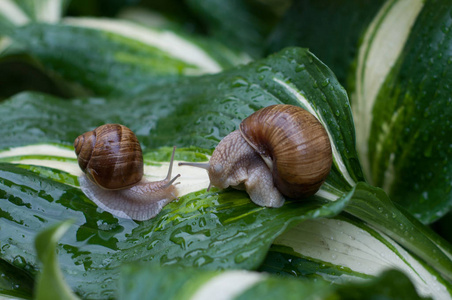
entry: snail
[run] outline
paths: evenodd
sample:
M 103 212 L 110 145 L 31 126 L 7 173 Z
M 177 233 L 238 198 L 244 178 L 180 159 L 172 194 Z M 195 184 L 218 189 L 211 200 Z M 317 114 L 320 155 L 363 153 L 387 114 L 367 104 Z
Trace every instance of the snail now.
M 79 166 L 84 173 L 79 179 L 80 186 L 83 192 L 100 207 L 116 216 L 138 220 L 147 220 L 157 215 L 165 205 L 177 198 L 174 182 L 180 175 L 171 178 L 172 167 L 174 159 L 175 147 L 173 149 L 169 168 L 166 178 L 160 181 L 151 182 L 143 178 L 144 170 L 141 146 L 135 134 L 128 128 L 119 124 L 106 124 L 83 134 L 75 139 L 74 146 Z
M 210 181 L 209 190 L 212 185 L 222 189 L 230 186 L 237 189 L 245 189 L 253 202 L 261 206 L 272 207 L 279 207 L 283 205 L 286 197 L 298 199 L 307 197 L 315 194 L 326 179 L 332 166 L 332 151 L 328 135 L 322 124 L 310 113 L 303 108 L 291 105 L 279 104 L 260 109 L 242 121 L 239 129 L 234 131 L 221 140 L 214 151 L 208 163 L 178 163 L 184 165 L 207 169 Z

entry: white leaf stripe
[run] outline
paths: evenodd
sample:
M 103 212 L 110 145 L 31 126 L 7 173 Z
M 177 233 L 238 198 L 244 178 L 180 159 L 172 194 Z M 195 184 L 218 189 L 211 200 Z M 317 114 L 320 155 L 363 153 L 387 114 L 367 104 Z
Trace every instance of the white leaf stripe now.
M 303 258 L 319 261 L 323 261 L 337 266 L 338 270 L 344 267 L 358 273 L 377 276 L 386 269 L 395 268 L 405 273 L 413 282 L 419 294 L 437 299 L 452 299 L 447 287 L 441 283 L 439 274 L 427 267 L 385 235 L 365 226 L 358 226 L 343 219 L 317 219 L 304 222 L 289 230 L 275 240 L 274 244 L 290 247 Z
M 317 111 L 298 89 L 291 84 L 283 81 L 277 78 L 273 78 L 273 80 L 287 90 L 289 94 L 293 95 L 300 105 L 316 117 L 324 126 L 327 132 L 332 146 L 333 157 L 335 163 L 342 175 L 348 183 L 352 186 L 356 185 L 356 182 L 352 178 L 349 173 L 345 165 L 339 150 L 331 133 L 331 129 L 328 127 L 328 123 L 324 119 L 321 113 Z
M 82 173 L 76 160 L 76 156 L 74 151 L 66 147 L 61 147 L 51 144 L 39 144 L 13 148 L 4 151 L 0 151 L 0 163 L 2 160 L 11 163 L 46 167 L 63 171 L 75 176 L 80 176 Z M 178 180 L 179 184 L 176 185 L 179 198 L 190 193 L 205 189 L 209 186 L 210 181 L 206 171 L 199 168 L 194 168 L 178 167 L 178 161 L 174 161 L 173 168 L 173 174 L 181 174 L 180 180 Z M 153 181 L 161 180 L 166 177 L 169 166 L 169 162 L 159 162 L 145 161 L 144 171 L 144 175 L 148 180 Z M 32 155 L 32 159 L 28 158 Z
M 30 19 L 24 12 L 21 8 L 17 6 L 17 4 L 10 0 L 1 0 L 0 3 L 0 17 L 2 17 L 8 20 L 13 24 L 17 26 L 20 26 L 30 22 Z
M 41 1 L 35 1 L 34 4 L 36 7 L 36 14 L 37 20 L 46 22 L 50 23 L 54 23 L 58 22 L 61 18 L 62 12 L 62 0 L 43 0 L 45 1 L 39 0 Z
M 133 39 L 154 47 L 158 48 L 187 63 L 198 67 L 202 72 L 209 73 L 215 73 L 221 71 L 222 67 L 201 48 L 171 31 L 158 30 L 154 30 L 135 23 L 123 20 L 100 19 L 90 18 L 65 18 L 63 23 L 73 26 L 83 27 L 100 30 L 117 34 L 128 38 Z
M 268 277 L 260 273 L 237 270 L 235 271 L 227 271 L 217 275 L 200 287 L 191 298 L 191 300 L 209 300 L 213 299 L 218 300 L 222 300 L 233 299 L 263 280 Z
M 363 42 L 359 50 L 358 57 L 358 62 L 356 70 L 356 89 L 352 96 L 352 107 L 355 119 L 355 124 L 357 139 L 358 150 L 365 174 L 367 179 L 371 182 L 370 165 L 368 158 L 368 141 L 373 120 L 372 115 L 372 111 L 379 92 L 385 80 L 401 53 L 408 38 L 411 29 L 417 17 L 423 6 L 423 0 L 389 0 L 382 7 L 377 15 L 366 31 Z

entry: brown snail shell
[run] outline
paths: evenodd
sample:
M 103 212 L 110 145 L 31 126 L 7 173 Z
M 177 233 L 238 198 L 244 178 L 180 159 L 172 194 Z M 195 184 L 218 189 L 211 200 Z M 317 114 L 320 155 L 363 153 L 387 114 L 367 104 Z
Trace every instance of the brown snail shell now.
M 213 153 L 209 163 L 205 164 L 193 163 L 182 163 L 178 165 L 187 165 L 205 168 L 208 172 L 211 185 L 221 188 L 233 187 L 239 189 L 246 189 L 252 201 L 261 206 L 278 207 L 284 204 L 284 196 L 298 199 L 314 195 L 326 179 L 330 171 L 332 163 L 332 152 L 328 135 L 322 124 L 309 112 L 300 107 L 281 104 L 267 107 L 254 113 L 240 123 L 240 129 L 231 133 L 220 142 Z
M 74 146 L 80 168 L 87 175 L 89 179 L 105 189 L 120 189 L 132 186 L 140 181 L 143 176 L 143 158 L 140 144 L 134 133 L 128 128 L 119 124 L 107 124 L 98 127 L 92 131 L 86 132 L 75 139 Z
M 245 139 L 265 161 L 272 173 L 275 185 L 282 194 L 290 198 L 300 198 L 310 196 L 316 193 L 330 172 L 332 161 L 332 152 L 328 135 L 322 124 L 310 113 L 301 107 L 289 105 L 274 105 L 262 109 L 244 119 L 240 125 L 240 132 Z
M 177 191 L 173 184 L 180 174 L 171 179 L 172 166 L 174 159 L 175 147 L 174 147 L 167 176 L 164 180 L 151 182 L 143 178 L 144 171 L 142 151 L 138 139 L 130 129 L 120 124 L 105 124 L 81 135 L 73 142 L 79 165 L 85 175 L 79 176 L 79 183 L 82 190 L 92 201 L 105 210 L 119 217 L 137 220 L 147 220 L 157 215 L 165 205 L 177 198 Z

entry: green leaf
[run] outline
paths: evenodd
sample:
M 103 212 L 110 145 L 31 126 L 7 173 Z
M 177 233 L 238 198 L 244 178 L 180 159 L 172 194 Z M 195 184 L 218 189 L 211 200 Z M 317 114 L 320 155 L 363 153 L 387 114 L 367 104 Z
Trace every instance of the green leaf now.
M 9 263 L 0 258 L 0 296 L 21 299 L 32 299 L 34 279 L 32 276 L 22 269 L 25 262 L 21 256 L 19 256 L 13 261 L 13 265 Z M 3 246 L 3 241 L 0 245 Z
M 419 296 L 409 279 L 402 273 L 395 270 L 391 270 L 383 273 L 376 279 L 371 282 L 350 284 L 344 287 L 338 287 L 337 292 L 340 298 L 345 299 L 356 300 L 365 298 L 370 299 L 431 299 Z
M 356 58 L 359 43 L 365 29 L 384 2 L 383 0 L 340 0 L 295 0 L 282 19 L 274 29 L 269 39 L 268 54 L 288 46 L 300 46 L 309 48 L 316 56 L 332 69 L 338 78 L 340 83 L 347 87 L 350 85 L 348 81 L 353 64 Z M 350 80 L 350 84 L 355 81 Z
M 449 211 L 452 204 L 451 178 L 452 174 L 451 148 L 452 125 L 449 121 L 452 117 L 452 108 L 450 99 L 451 71 L 450 57 L 452 33 L 451 1 L 420 1 L 401 0 L 388 2 L 369 27 L 360 51 L 356 75 L 357 83 L 353 106 L 357 130 L 358 148 L 367 177 L 370 182 L 385 189 L 390 197 L 426 224 L 434 221 Z
M 0 4 L 0 28 L 3 26 L 20 26 L 32 21 L 39 21 L 51 23 L 57 23 L 61 18 L 64 10 L 69 0 L 3 0 Z
M 421 223 L 416 219 L 399 208 L 399 210 L 385 193 L 381 189 L 370 186 L 368 184 L 360 182 L 355 186 L 351 200 L 345 211 L 359 218 L 385 234 L 424 260 L 447 278 L 452 278 L 452 251 L 450 245 Z
M 102 95 L 124 93 L 130 94 L 139 90 L 145 85 L 158 84 L 170 81 L 174 81 L 185 75 L 195 75 L 218 72 L 225 68 L 248 61 L 246 57 L 234 53 L 224 46 L 214 42 L 209 42 L 197 37 L 192 37 L 175 31 L 149 28 L 129 21 L 110 19 L 80 18 L 68 18 L 61 24 L 48 24 L 34 23 L 15 29 L 11 37 L 15 42 L 23 46 L 26 52 L 34 57 L 43 64 L 46 70 L 61 77 L 82 89 Z
M 9 31 L 15 26 L 19 26 L 28 23 L 30 20 L 29 16 L 25 12 L 18 2 L 11 0 L 5 0 L 0 3 L 0 33 L 3 34 Z
M 322 278 L 336 284 L 347 284 L 353 282 L 360 282 L 377 277 L 384 271 L 390 269 L 396 269 L 404 272 L 413 283 L 420 295 L 427 296 L 437 299 L 452 299 L 452 285 L 439 273 L 426 264 L 416 256 L 408 252 L 389 237 L 380 231 L 373 229 L 360 220 L 344 215 L 329 219 L 319 219 L 306 221 L 298 224 L 276 239 L 267 257 L 260 269 L 264 271 L 299 277 L 312 278 Z
M 9 248 L 0 253 L 3 260 L 11 262 L 19 253 L 32 268 L 36 268 L 34 252 L 29 245 L 35 234 L 53 223 L 71 218 L 76 222 L 60 242 L 59 259 L 64 276 L 75 292 L 86 298 L 109 297 L 115 294 L 115 279 L 123 262 L 141 262 L 150 261 L 163 265 L 195 266 L 208 269 L 255 268 L 260 265 L 274 239 L 286 229 L 306 219 L 333 216 L 340 212 L 349 200 L 345 194 L 362 177 L 354 148 L 353 125 L 346 94 L 327 67 L 305 49 L 289 49 L 263 60 L 219 74 L 185 79 L 178 83 L 152 88 L 133 98 L 101 99 L 97 98 L 65 100 L 34 93 L 23 93 L 1 104 L 0 148 L 5 150 L 1 152 L 0 175 L 0 215 L 6 226 L 4 232 Z M 82 194 L 76 180 L 78 170 L 71 144 L 77 135 L 103 123 L 114 122 L 123 123 L 135 131 L 143 147 L 145 157 L 169 160 L 170 146 L 187 147 L 176 159 L 200 160 L 196 152 L 209 153 L 226 134 L 237 128 L 240 120 L 259 108 L 276 103 L 289 103 L 303 106 L 313 112 L 325 125 L 333 142 L 334 164 L 330 177 L 318 195 L 303 203 L 288 201 L 282 208 L 274 209 L 259 207 L 252 203 L 245 192 L 230 190 L 205 192 L 209 180 L 196 192 L 188 194 L 182 193 L 178 202 L 172 202 L 154 219 L 142 222 L 119 219 L 100 209 Z M 156 161 L 146 161 L 149 170 L 162 169 Z M 190 176 L 182 173 L 181 184 L 189 185 Z M 189 168 L 180 167 L 181 172 L 195 172 Z M 325 203 L 325 199 L 338 201 Z
M 293 278 L 282 278 L 262 273 L 242 271 L 230 271 L 216 272 L 202 271 L 189 268 L 181 269 L 166 267 L 129 265 L 122 268 L 119 299 L 163 298 L 168 299 L 209 299 L 219 297 L 226 299 L 273 299 L 277 298 L 292 299 L 408 299 L 422 299 L 416 292 L 408 278 L 404 274 L 394 270 L 383 273 L 379 278 L 365 283 L 358 283 L 341 286 L 330 285 L 321 280 L 313 281 L 298 280 Z
M 335 199 L 363 178 L 354 145 L 353 122 L 347 96 L 345 92 L 329 69 L 307 50 L 296 48 L 289 48 L 264 60 L 214 75 L 195 78 L 187 78 L 176 83 L 149 88 L 136 97 L 104 99 L 95 98 L 67 101 L 38 94 L 21 94 L 6 102 L 0 107 L 0 111 L 5 125 L 0 130 L 3 137 L 0 141 L 0 149 L 17 146 L 46 142 L 64 143 L 70 145 L 79 134 L 105 123 L 121 123 L 132 129 L 137 135 L 145 148 L 156 148 L 175 144 L 180 147 L 194 146 L 205 149 L 213 149 L 224 136 L 236 129 L 241 120 L 260 108 L 277 103 L 284 103 L 302 106 L 312 113 L 323 123 L 327 130 L 333 145 L 334 164 L 325 189 Z M 55 122 L 54 115 L 64 116 L 64 122 Z M 26 116 L 27 123 L 22 122 Z
M 313 282 L 305 282 L 294 279 L 282 279 L 261 273 L 238 270 L 233 270 L 220 272 L 205 271 L 189 268 L 180 269 L 167 267 L 128 265 L 122 269 L 120 280 L 120 299 L 144 299 L 142 297 L 170 299 L 205 299 L 214 298 L 220 295 L 224 299 L 255 299 L 259 298 L 272 299 L 279 297 L 286 299 L 308 299 L 307 297 L 316 297 L 320 299 L 324 299 L 333 294 L 333 288 L 323 281 Z
M 8 249 L 2 252 L 2 258 L 8 261 L 13 260 L 19 253 L 27 263 L 33 265 L 34 253 L 29 241 L 34 236 L 29 231 L 38 232 L 49 224 L 69 217 L 76 219 L 74 230 L 68 233 L 61 242 L 59 258 L 65 277 L 74 289 L 84 297 L 111 294 L 114 288 L 113 281 L 122 262 L 129 261 L 152 261 L 165 265 L 194 266 L 213 269 L 224 268 L 255 268 L 260 264 L 273 239 L 289 226 L 305 219 L 337 214 L 342 208 L 347 199 L 339 200 L 323 207 L 314 201 L 303 204 L 292 202 L 277 210 L 259 207 L 251 203 L 245 192 L 227 191 L 209 193 L 201 192 L 188 195 L 166 206 L 158 217 L 148 221 L 136 223 L 129 220 L 115 218 L 99 209 L 76 188 L 44 178 L 30 171 L 7 164 L 1 166 L 0 179 L 3 184 L 1 205 L 2 217 L 5 221 L 3 237 L 9 245 Z
M 35 243 L 37 255 L 43 266 L 40 274 L 38 277 L 36 285 L 36 300 L 55 299 L 60 299 L 64 300 L 75 299 L 79 299 L 72 292 L 64 280 L 60 270 L 56 252 L 58 242 L 71 225 L 72 221 L 67 221 L 56 224 L 37 235 Z
M 281 14 L 288 5 L 290 1 L 278 1 L 277 5 L 271 5 L 262 1 L 252 1 L 232 0 L 228 1 L 214 0 L 185 0 L 188 6 L 206 26 L 206 28 L 211 37 L 231 46 L 232 48 L 244 51 L 249 54 L 254 58 L 261 58 L 264 54 L 264 44 L 269 33 Z M 231 23 L 231 16 L 234 16 L 234 21 Z

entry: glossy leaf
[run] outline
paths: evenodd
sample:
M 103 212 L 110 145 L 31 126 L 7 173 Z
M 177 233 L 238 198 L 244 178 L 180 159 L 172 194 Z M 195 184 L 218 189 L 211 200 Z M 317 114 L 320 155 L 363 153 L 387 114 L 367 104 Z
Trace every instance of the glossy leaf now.
M 21 299 L 32 299 L 33 292 L 34 278 L 26 270 L 25 272 L 22 268 L 25 261 L 19 257 L 13 262 L 14 265 L 9 263 L 2 259 L 0 259 L 0 296 Z M 19 265 L 18 267 L 14 266 L 15 265 Z
M 214 0 L 186 0 L 185 2 L 193 13 L 197 15 L 199 20 L 203 22 L 209 35 L 214 39 L 221 41 L 234 49 L 248 53 L 253 58 L 261 58 L 265 53 L 264 45 L 267 37 L 274 25 L 278 21 L 279 17 L 289 5 L 291 1 L 281 0 L 274 4 L 262 1 L 252 1 L 232 0 L 228 1 Z M 232 14 L 235 21 L 231 22 Z
M 350 110 L 345 92 L 337 83 L 331 72 L 308 51 L 301 49 L 289 49 L 262 61 L 215 75 L 186 79 L 178 83 L 147 90 L 133 99 L 103 99 L 97 98 L 65 100 L 34 93 L 24 93 L 0 105 L 0 113 L 3 117 L 0 129 L 2 150 L 0 167 L 1 197 L 0 206 L 6 230 L 2 230 L 10 247 L 2 253 L 2 259 L 10 263 L 19 253 L 32 270 L 36 269 L 34 253 L 29 240 L 50 224 L 70 218 L 76 222 L 61 240 L 59 259 L 66 280 L 76 292 L 86 298 L 109 297 L 115 293 L 115 282 L 121 264 L 132 261 L 141 262 L 150 261 L 163 265 L 193 266 L 210 269 L 255 268 L 261 263 L 273 240 L 287 228 L 306 219 L 336 215 L 349 200 L 345 192 L 362 176 L 352 146 L 354 142 L 353 132 L 345 129 L 352 125 Z M 335 160 L 331 176 L 319 195 L 303 203 L 289 201 L 280 209 L 261 208 L 251 202 L 246 193 L 232 190 L 206 192 L 202 189 L 198 192 L 180 195 L 180 200 L 167 205 L 155 219 L 143 222 L 119 219 L 98 208 L 79 191 L 76 175 L 77 165 L 70 145 L 77 135 L 98 125 L 109 122 L 123 123 L 136 132 L 142 145 L 147 159 L 168 160 L 169 147 L 152 150 L 159 147 L 173 145 L 202 147 L 184 149 L 181 154 L 183 159 L 200 160 L 196 152 L 209 153 L 222 137 L 236 128 L 240 120 L 255 110 L 273 103 L 289 103 L 302 105 L 313 112 L 325 125 L 333 141 Z M 151 169 L 158 163 L 147 161 Z M 325 198 L 338 201 L 325 203 Z
M 426 265 L 416 256 L 412 255 L 386 235 L 377 230 L 373 229 L 358 219 L 343 215 L 330 219 L 319 219 L 303 222 L 292 228 L 276 239 L 260 270 L 299 277 L 312 278 L 321 278 L 341 285 L 353 282 L 361 282 L 367 279 L 378 277 L 384 270 L 395 269 L 402 271 L 408 276 L 420 295 L 437 299 L 452 299 L 452 285 L 438 272 Z
M 295 0 L 287 10 L 283 18 L 274 29 L 269 38 L 268 54 L 288 46 L 295 46 L 306 47 L 333 70 L 341 83 L 348 88 L 354 85 L 350 75 L 358 50 L 358 46 L 367 27 L 384 2 L 383 0 L 315 0 Z
M 391 198 L 413 214 L 424 223 L 430 223 L 442 216 L 450 210 L 452 197 L 451 180 L 452 173 L 451 148 L 452 125 L 450 121 L 452 114 L 452 107 L 450 102 L 451 70 L 450 57 L 452 32 L 451 1 L 398 1 L 388 1 L 367 31 L 358 59 L 356 95 L 353 99 L 359 150 L 364 169 L 370 182 L 385 189 Z M 394 31 L 395 26 L 400 30 Z
M 29 242 L 35 234 L 30 234 L 30 230 L 36 233 L 46 228 L 47 224 L 74 217 L 75 224 L 62 239 L 59 258 L 65 277 L 76 292 L 86 297 L 104 297 L 114 292 L 114 282 L 118 268 L 125 261 L 151 261 L 166 265 L 194 266 L 213 269 L 224 268 L 253 268 L 259 265 L 272 241 L 287 227 L 304 219 L 334 215 L 342 209 L 345 201 L 334 202 L 322 208 L 317 202 L 308 202 L 302 205 L 292 202 L 277 210 L 256 207 L 243 192 L 229 191 L 207 193 L 201 192 L 188 195 L 166 206 L 158 217 L 148 221 L 136 223 L 130 220 L 118 219 L 99 209 L 82 194 L 79 189 L 41 176 L 18 166 L 3 164 L 1 168 L 2 194 L 1 207 L 4 223 L 3 238 L 9 246 L 2 253 L 2 258 L 7 261 L 13 261 L 19 254 L 26 263 L 34 268 L 34 252 Z
M 183 146 L 194 146 L 205 149 L 213 149 L 224 136 L 236 129 L 241 120 L 260 108 L 277 103 L 284 103 L 302 106 L 315 115 L 325 126 L 333 144 L 334 164 L 326 188 L 337 197 L 363 178 L 354 145 L 353 122 L 347 96 L 345 92 L 329 69 L 306 49 L 290 48 L 263 60 L 215 75 L 184 79 L 172 84 L 151 87 L 134 97 L 105 99 L 93 98 L 62 102 L 55 98 L 37 94 L 21 94 L 0 106 L 0 114 L 4 116 L 2 121 L 5 125 L 0 130 L 3 137 L 0 141 L 0 149 L 27 144 L 50 142 L 70 144 L 81 133 L 105 123 L 121 123 L 132 129 L 137 135 L 145 148 L 154 148 L 172 145 Z M 27 122 L 22 122 L 26 116 Z
M 408 279 L 401 273 L 397 271 L 389 271 L 384 273 L 377 279 L 364 283 L 349 284 L 342 286 L 331 285 L 322 280 L 311 281 L 299 280 L 292 278 L 282 278 L 262 273 L 239 271 L 209 272 L 187 268 L 182 270 L 174 268 L 165 267 L 129 265 L 123 268 L 121 275 L 120 292 L 119 299 L 143 299 L 143 297 L 173 299 L 209 299 L 221 297 L 223 299 L 274 299 L 280 297 L 286 299 L 399 299 L 422 299 L 416 292 Z
M 10 36 L 13 41 L 23 47 L 26 53 L 36 58 L 45 68 L 49 72 L 53 72 L 73 85 L 71 88 L 102 95 L 124 93 L 130 94 L 139 90 L 145 85 L 156 84 L 176 80 L 185 75 L 195 75 L 218 72 L 225 68 L 248 61 L 247 57 L 242 57 L 216 42 L 208 42 L 200 38 L 192 37 L 171 30 L 153 29 L 129 21 L 110 19 L 78 18 L 66 18 L 63 23 L 57 24 L 34 23 L 17 28 Z
M 403 209 L 398 209 L 385 193 L 381 189 L 370 186 L 364 183 L 358 183 L 354 189 L 352 199 L 348 205 L 346 211 L 366 222 L 378 230 L 382 232 L 423 259 L 449 279 L 452 278 L 452 250 L 449 244 L 443 240 L 416 219 L 410 215 L 405 213 Z
M 72 292 L 64 280 L 60 269 L 56 253 L 57 243 L 71 225 L 72 221 L 66 221 L 55 225 L 41 232 L 40 232 L 35 241 L 35 246 L 37 251 L 37 255 L 43 266 L 38 278 L 36 286 L 36 300 L 54 299 L 71 300 L 79 299 Z

